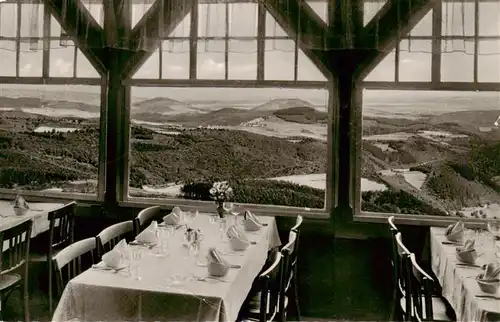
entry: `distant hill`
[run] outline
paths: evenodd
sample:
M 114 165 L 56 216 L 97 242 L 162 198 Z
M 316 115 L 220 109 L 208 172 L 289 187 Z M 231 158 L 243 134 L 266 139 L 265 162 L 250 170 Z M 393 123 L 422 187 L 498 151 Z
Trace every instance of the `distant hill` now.
M 15 98 L 0 96 L 0 107 L 9 107 L 13 108 L 20 107 L 28 107 L 32 108 L 35 107 L 40 107 L 42 104 L 42 100 L 38 98 L 31 97 Z
M 269 101 L 254 108 L 252 109 L 255 111 L 273 111 L 295 107 L 310 107 L 314 105 L 309 102 L 299 99 L 274 99 Z
M 199 110 L 186 103 L 164 97 L 157 97 L 155 98 L 137 102 L 133 104 L 132 109 L 132 113 L 146 113 L 169 114 L 174 114 L 187 113 L 200 112 Z
M 276 117 L 286 121 L 304 124 L 327 123 L 328 118 L 328 114 L 324 112 L 320 112 L 311 107 L 307 106 L 301 106 L 299 107 L 294 107 L 283 109 L 278 110 L 273 113 Z

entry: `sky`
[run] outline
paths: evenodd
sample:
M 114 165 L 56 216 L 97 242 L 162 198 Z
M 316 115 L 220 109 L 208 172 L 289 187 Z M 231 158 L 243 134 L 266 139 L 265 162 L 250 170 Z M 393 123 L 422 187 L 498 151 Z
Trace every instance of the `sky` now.
M 159 55 L 155 52 L 133 78 L 158 78 L 160 67 L 164 78 L 177 79 L 187 79 L 189 70 L 189 41 L 178 40 L 163 42 L 163 64 L 159 67 Z M 403 40 L 400 45 L 400 81 L 430 81 L 431 40 Z M 474 43 L 461 40 L 456 40 L 443 43 L 442 68 L 442 81 L 473 81 L 473 61 Z M 267 40 L 265 44 L 265 80 L 293 80 L 294 46 L 293 40 Z M 229 79 L 255 79 L 257 71 L 257 49 L 256 40 L 229 40 Z M 216 40 L 211 41 L 202 40 L 198 41 L 198 78 L 207 79 L 224 79 L 224 41 Z M 471 1 L 463 6 L 459 3 L 444 4 L 443 32 L 447 35 L 474 35 L 474 5 Z M 229 5 L 230 37 L 257 36 L 257 4 L 239 4 Z M 479 81 L 490 82 L 500 82 L 500 40 L 483 40 L 479 45 L 480 55 L 479 60 Z M 217 37 L 225 35 L 225 4 L 199 5 L 199 36 Z M 57 77 L 73 77 L 74 50 L 73 46 L 63 47 L 58 40 L 51 43 L 50 67 L 50 75 Z M 491 36 L 500 36 L 500 3 L 489 3 L 480 5 L 480 35 Z M 21 43 L 20 68 L 21 76 L 41 76 L 42 66 L 42 43 L 37 47 L 41 50 L 30 50 L 30 43 Z M 26 4 L 21 10 L 21 36 L 41 36 L 43 22 L 42 8 Z M 4 38 L 0 43 L 0 76 L 15 76 L 15 43 Z M 4 3 L 0 5 L 0 37 L 16 37 L 16 5 Z M 390 53 L 366 79 L 368 81 L 394 81 L 394 53 Z M 304 54 L 300 52 L 298 66 L 298 80 L 326 80 L 323 76 Z M 77 56 L 77 77 L 94 77 L 98 75 L 80 51 Z M 431 35 L 431 12 L 413 29 L 411 35 L 418 36 Z M 284 32 L 268 14 L 266 18 L 266 36 L 286 36 Z M 185 37 L 189 35 L 190 16 L 185 19 L 172 33 L 172 37 Z M 380 2 L 365 5 L 365 24 L 383 6 Z M 326 3 L 310 2 L 311 6 L 321 18 L 326 19 Z M 133 14 L 133 25 L 137 22 L 147 9 L 148 5 L 134 5 Z M 86 5 L 98 22 L 103 21 L 100 5 Z M 61 27 L 52 17 L 51 36 L 58 37 L 61 33 Z M 151 89 L 136 90 L 147 96 L 158 94 L 160 89 Z M 244 90 L 234 90 L 234 97 L 242 97 Z M 317 91 L 312 96 L 324 98 L 324 91 Z M 277 94 L 283 90 L 268 90 Z M 211 91 L 207 88 L 206 93 L 210 96 Z M 33 32 L 31 27 L 39 27 Z M 162 89 L 163 93 L 170 91 Z

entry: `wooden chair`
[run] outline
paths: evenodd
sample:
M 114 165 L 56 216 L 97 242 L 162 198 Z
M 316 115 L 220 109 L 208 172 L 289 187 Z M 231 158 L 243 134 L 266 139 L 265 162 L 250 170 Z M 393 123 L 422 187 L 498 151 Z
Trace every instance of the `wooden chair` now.
M 395 236 L 395 252 L 396 256 L 394 260 L 394 266 L 398 267 L 397 275 L 395 276 L 396 280 L 395 281 L 397 289 L 396 299 L 399 303 L 398 308 L 396 311 L 397 315 L 393 320 L 399 320 L 402 318 L 403 321 L 411 321 L 412 318 L 411 313 L 411 297 L 406 296 L 409 287 L 409 282 L 410 278 L 409 273 L 409 269 L 410 265 L 409 261 L 409 257 L 411 253 L 406 247 L 403 243 L 401 234 L 399 231 Z
M 154 206 L 141 210 L 137 216 L 134 220 L 134 231 L 135 235 L 137 235 L 148 225 L 152 222 L 153 218 L 157 217 L 160 214 L 161 210 L 159 206 Z
M 52 280 L 53 269 L 52 264 L 53 258 L 57 253 L 59 251 L 65 247 L 72 244 L 74 240 L 74 219 L 76 211 L 76 202 L 72 202 L 48 213 L 48 219 L 50 223 L 49 230 L 49 241 L 47 255 L 48 274 L 49 276 L 48 280 L 49 288 L 49 309 L 52 314 L 53 311 L 53 278 Z
M 402 313 L 400 309 L 400 299 L 405 296 L 403 287 L 402 286 L 402 281 L 403 277 L 401 274 L 401 267 L 400 269 L 401 262 L 398 251 L 398 244 L 396 240 L 396 236 L 399 232 L 399 231 L 394 222 L 394 216 L 389 216 L 388 221 L 389 231 L 391 235 L 392 257 L 391 263 L 393 270 L 393 293 L 392 298 L 393 302 L 391 309 L 391 315 L 390 320 L 392 320 L 394 316 L 401 316 Z M 405 248 L 401 241 L 401 247 Z
M 129 221 L 121 222 L 108 227 L 101 231 L 96 237 L 97 256 L 99 258 L 104 254 L 112 249 L 121 239 L 125 239 L 130 240 L 130 238 L 133 233 L 133 221 L 131 220 Z
M 25 321 L 29 321 L 29 298 L 28 283 L 29 251 L 33 220 L 28 220 L 6 230 L 0 232 L 0 244 L 2 247 L 0 254 L 0 315 L 5 303 L 10 295 L 15 289 L 19 289 L 21 302 L 24 309 Z M 12 272 L 16 270 L 23 270 L 22 275 Z
M 297 261 L 298 257 L 298 252 L 300 233 L 300 229 L 303 222 L 303 218 L 301 215 L 297 215 L 296 224 L 291 228 L 291 232 L 294 232 L 296 235 L 296 239 L 294 244 L 294 248 L 290 256 L 293 257 L 292 262 L 293 262 L 291 275 L 290 279 L 291 287 L 294 289 L 290 292 L 290 296 L 293 301 L 297 321 L 300 321 L 301 314 L 300 313 L 300 309 L 298 291 L 298 265 Z M 290 238 L 289 241 L 290 244 Z
M 55 256 L 53 260 L 54 271 L 56 280 L 56 287 L 58 296 L 61 295 L 67 282 L 92 266 L 95 262 L 96 239 L 92 237 L 74 243 L 66 247 Z
M 411 315 L 414 320 L 419 321 L 452 321 L 453 319 L 448 316 L 446 304 L 439 298 L 433 296 L 434 282 L 431 276 L 426 273 L 418 264 L 414 254 L 410 254 L 410 273 L 409 271 L 410 279 L 409 287 L 406 294 L 411 295 Z
M 278 314 L 279 302 L 280 295 L 279 294 L 283 280 L 283 264 L 282 260 L 283 256 L 280 252 L 275 252 L 271 266 L 259 275 L 258 280 L 260 299 L 257 307 L 250 307 L 243 320 L 264 322 L 269 321 L 273 321 Z
M 295 321 L 300 321 L 298 303 L 295 291 L 289 288 L 293 288 L 294 282 L 296 279 L 297 254 L 298 248 L 297 232 L 290 231 L 289 236 L 288 243 L 282 248 L 281 253 L 283 257 L 283 262 L 282 266 L 283 268 L 281 288 L 279 294 L 280 294 L 278 311 L 280 316 L 279 321 L 285 322 L 287 318 L 289 298 L 295 299 L 294 305 Z

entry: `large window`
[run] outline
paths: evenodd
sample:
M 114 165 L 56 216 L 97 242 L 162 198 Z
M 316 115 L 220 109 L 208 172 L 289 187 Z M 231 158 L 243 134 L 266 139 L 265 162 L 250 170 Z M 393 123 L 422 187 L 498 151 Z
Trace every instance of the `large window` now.
M 153 198 L 165 202 L 170 199 L 210 200 L 208 191 L 214 181 L 230 181 L 235 192 L 234 201 L 240 203 L 308 208 L 319 210 L 325 209 L 325 192 L 327 184 L 328 134 L 328 94 L 325 77 L 285 32 L 269 13 L 259 16 L 258 3 L 202 3 L 198 5 L 198 20 L 193 22 L 190 14 L 164 39 L 159 50 L 152 55 L 128 82 L 133 85 L 132 92 L 128 197 L 133 200 L 140 198 Z M 190 84 L 189 88 L 170 87 L 177 83 Z M 324 17 L 326 5 L 315 8 Z M 140 87 L 145 83 L 154 84 L 159 87 Z M 266 29 L 259 34 L 259 23 Z M 190 29 L 197 25 L 196 32 Z M 279 89 L 280 82 L 285 86 Z
M 500 217 L 500 168 L 499 164 L 500 148 L 500 127 L 496 121 L 500 115 L 500 94 L 496 92 L 440 92 L 418 91 L 365 91 L 363 113 L 362 163 L 361 170 L 361 210 L 371 212 L 434 215 L 444 216 L 449 215 L 483 218 Z
M 208 191 L 212 182 L 230 180 L 235 191 L 234 202 L 315 208 L 324 208 L 326 182 L 328 113 L 326 107 L 328 93 L 323 90 L 269 89 L 219 89 L 133 88 L 133 97 L 130 151 L 129 196 L 134 197 L 163 198 L 180 198 L 209 200 Z
M 363 93 L 363 108 L 361 148 L 358 152 L 361 157 L 360 167 L 357 171 L 361 189 L 359 193 L 360 212 L 453 216 L 484 219 L 500 218 L 500 92 L 494 90 L 500 89 L 500 38 L 498 33 L 499 3 L 479 2 L 478 9 L 479 20 L 475 21 L 476 7 L 473 2 L 444 1 L 436 14 L 432 10 L 417 24 L 409 34 L 402 37 L 394 50 L 365 79 L 367 89 Z M 383 82 L 388 90 L 377 90 Z M 429 91 L 432 89 L 445 89 L 450 91 Z
M 0 85 L 0 188 L 59 193 L 82 193 L 96 196 L 99 170 L 100 102 L 100 87 L 80 86 Z
M 78 194 L 82 198 L 97 198 L 99 175 L 103 175 L 100 148 L 101 135 L 100 131 L 101 113 L 100 79 L 98 74 L 86 58 L 67 37 L 55 19 L 50 18 L 50 29 L 44 29 L 44 5 L 36 2 L 20 4 L 10 1 L 0 3 L 0 189 L 6 192 L 14 189 L 23 194 L 41 194 L 45 196 L 67 194 L 70 198 Z M 72 85 L 59 85 L 67 82 Z M 45 83 L 58 85 L 41 85 Z M 20 20 L 16 21 L 19 13 Z

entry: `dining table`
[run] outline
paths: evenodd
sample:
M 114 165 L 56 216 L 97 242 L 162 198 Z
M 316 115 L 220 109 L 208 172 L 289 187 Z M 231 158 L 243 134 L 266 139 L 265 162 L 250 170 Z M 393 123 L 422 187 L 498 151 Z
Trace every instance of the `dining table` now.
M 13 201 L 4 200 L 0 200 L 0 232 L 8 229 L 28 220 L 33 220 L 32 232 L 31 233 L 31 238 L 33 238 L 49 229 L 50 225 L 48 218 L 48 213 L 51 211 L 63 206 L 63 203 L 30 203 L 28 211 L 22 215 L 16 215 L 13 206 Z
M 213 214 L 201 213 L 190 222 L 189 226 L 200 231 L 202 236 L 199 253 L 193 254 L 187 246 L 185 236 L 186 226 L 179 225 L 174 228 L 160 227 L 159 245 L 147 246 L 128 244 L 133 256 L 125 269 L 105 270 L 99 268 L 102 262 L 72 279 L 67 283 L 53 316 L 54 321 L 235 321 L 255 279 L 266 263 L 268 251 L 281 245 L 274 217 L 258 216 L 263 225 L 259 231 L 244 231 L 241 223 L 235 223 L 251 242 L 244 251 L 234 251 L 230 246 L 223 226 L 218 223 Z M 208 274 L 206 251 L 214 247 L 230 266 L 226 276 L 214 277 Z
M 500 241 L 495 239 L 485 231 L 475 235 L 485 241 L 490 237 L 490 242 L 481 242 L 476 239 L 475 248 L 478 256 L 474 264 L 466 264 L 459 261 L 456 255 L 456 248 L 460 246 L 460 243 L 453 243 L 447 240 L 445 234 L 446 228 L 440 227 L 431 227 L 430 231 L 431 261 L 432 269 L 437 278 L 442 290 L 442 295 L 450 304 L 454 310 L 458 321 L 470 322 L 471 321 L 487 321 L 489 316 L 500 316 L 500 290 L 493 294 L 482 292 L 475 278 L 484 271 L 483 266 L 495 261 L 499 261 Z

